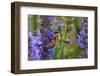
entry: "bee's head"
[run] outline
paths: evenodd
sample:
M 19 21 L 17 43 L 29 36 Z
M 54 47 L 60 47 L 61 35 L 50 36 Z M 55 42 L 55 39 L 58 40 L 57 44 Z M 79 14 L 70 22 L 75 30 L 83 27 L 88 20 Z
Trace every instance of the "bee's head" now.
M 59 39 L 60 37 L 60 33 L 57 31 L 55 31 L 55 35 L 56 39 Z

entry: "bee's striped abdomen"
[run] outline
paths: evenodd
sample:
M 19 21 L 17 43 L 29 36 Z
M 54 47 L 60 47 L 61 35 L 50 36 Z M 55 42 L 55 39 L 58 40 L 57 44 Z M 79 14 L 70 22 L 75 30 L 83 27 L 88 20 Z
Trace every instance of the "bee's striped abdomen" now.
M 49 46 L 48 45 L 48 49 L 55 48 L 56 44 L 56 40 L 51 40 L 51 42 Z

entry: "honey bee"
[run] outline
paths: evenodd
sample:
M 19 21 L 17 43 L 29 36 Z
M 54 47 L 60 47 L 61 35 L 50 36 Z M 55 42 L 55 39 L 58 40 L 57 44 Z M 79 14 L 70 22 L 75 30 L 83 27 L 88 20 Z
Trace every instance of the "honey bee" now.
M 56 40 L 51 40 L 51 42 L 47 48 L 49 49 L 54 48 L 55 48 L 56 44 Z
M 55 38 L 51 40 L 51 41 L 47 48 L 49 49 L 57 47 L 56 46 L 56 41 L 59 37 L 59 35 L 60 37 L 59 32 L 55 32 Z

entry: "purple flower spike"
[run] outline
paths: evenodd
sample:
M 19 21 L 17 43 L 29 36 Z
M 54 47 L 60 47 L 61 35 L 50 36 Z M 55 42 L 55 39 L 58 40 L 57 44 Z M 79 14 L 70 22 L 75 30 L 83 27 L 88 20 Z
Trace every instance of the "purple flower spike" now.
M 52 27 L 50 26 L 50 22 L 55 22 L 56 21 L 55 18 L 54 18 L 51 16 L 42 16 L 41 25 L 40 29 L 41 37 L 42 40 L 41 40 L 43 44 L 42 43 L 43 49 L 42 51 L 44 51 L 40 53 L 42 54 L 40 55 L 42 60 L 48 60 L 53 58 L 53 54 L 54 50 L 52 49 L 48 49 L 48 47 L 47 47 L 51 42 L 52 39 L 54 39 L 54 33 Z M 44 25 L 45 25 L 45 26 L 44 27 Z
M 43 54 L 39 52 L 41 52 L 42 44 L 41 37 L 41 33 L 37 33 L 39 34 L 37 36 L 33 36 L 33 34 L 30 30 L 28 33 L 29 37 L 29 43 L 28 41 L 29 45 L 28 49 L 30 49 L 28 51 L 30 52 L 28 52 L 30 57 L 31 57 L 32 60 L 41 60 L 40 56 Z M 40 47 L 41 47 L 41 48 L 40 49 Z
M 85 17 L 83 18 L 82 19 L 82 24 L 80 32 L 77 36 L 77 40 L 80 46 L 80 48 L 84 49 L 84 55 L 86 59 L 88 56 L 88 35 L 87 28 L 88 30 L 87 25 L 87 18 Z

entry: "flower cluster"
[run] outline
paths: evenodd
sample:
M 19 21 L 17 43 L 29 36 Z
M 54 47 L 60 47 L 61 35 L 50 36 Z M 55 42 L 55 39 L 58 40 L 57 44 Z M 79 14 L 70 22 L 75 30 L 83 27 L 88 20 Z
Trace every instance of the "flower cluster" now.
M 88 33 L 87 29 L 88 31 L 87 24 L 87 18 L 85 17 L 83 18 L 82 19 L 82 24 L 80 32 L 77 36 L 77 40 L 80 46 L 80 48 L 84 49 L 84 55 L 87 59 L 88 55 Z
M 37 36 L 33 36 L 33 34 L 30 30 L 28 33 L 29 41 L 29 49 L 28 47 L 29 51 L 29 56 L 30 56 L 32 60 L 42 60 L 42 53 L 40 53 L 44 51 L 43 50 L 41 38 L 41 34 L 42 33 L 38 32 Z
M 40 31 L 42 35 L 42 39 L 41 37 L 43 45 L 43 56 L 44 60 L 47 59 L 52 59 L 54 54 L 54 48 L 48 49 L 48 47 L 51 43 L 51 40 L 55 38 L 54 30 L 52 29 L 50 25 L 50 21 L 52 21 L 52 17 L 46 16 L 41 16 L 41 26 Z

